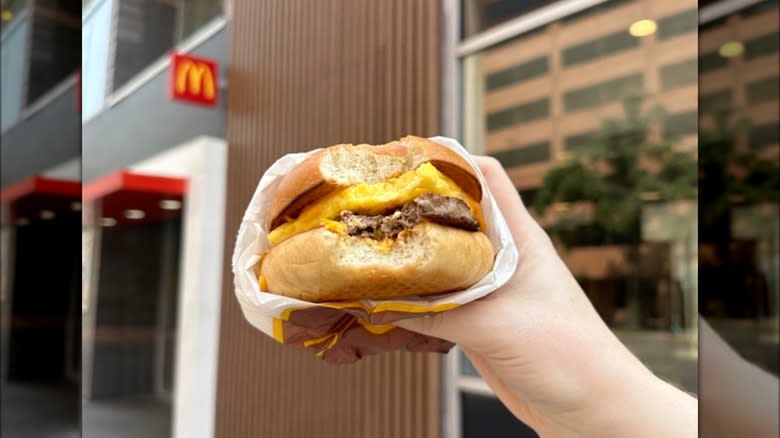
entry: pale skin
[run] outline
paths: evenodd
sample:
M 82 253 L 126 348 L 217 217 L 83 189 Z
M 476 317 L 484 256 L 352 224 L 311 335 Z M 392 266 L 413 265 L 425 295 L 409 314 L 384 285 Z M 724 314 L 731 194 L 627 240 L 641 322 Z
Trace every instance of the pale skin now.
M 780 384 L 778 378 L 740 357 L 710 326 L 704 319 L 700 317 L 699 332 L 700 358 L 700 377 L 701 435 L 714 438 L 743 436 L 754 438 L 771 438 L 780 436 L 780 422 L 777 415 L 780 410 Z
M 462 348 L 486 382 L 512 413 L 543 437 L 697 437 L 697 399 L 655 376 L 622 344 L 601 319 L 580 287 L 557 253 L 548 236 L 526 210 L 513 184 L 497 160 L 487 157 L 475 157 L 500 208 L 510 227 L 520 255 L 516 273 L 506 285 L 483 299 L 431 317 L 405 320 L 396 323 L 404 328 L 451 341 Z

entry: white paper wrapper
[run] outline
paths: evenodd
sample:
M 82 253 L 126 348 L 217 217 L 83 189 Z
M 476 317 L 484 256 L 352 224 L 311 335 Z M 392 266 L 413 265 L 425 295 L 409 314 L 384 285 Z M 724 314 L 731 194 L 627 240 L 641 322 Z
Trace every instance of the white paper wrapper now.
M 276 161 L 263 176 L 243 216 L 232 258 L 236 295 L 247 321 L 266 334 L 280 341 L 278 333 L 274 335 L 274 324 L 294 310 L 325 306 L 321 304 L 307 302 L 262 291 L 254 269 L 261 255 L 270 246 L 264 224 L 271 201 L 281 180 L 288 171 L 315 152 L 289 154 Z M 518 262 L 518 252 L 508 227 L 477 165 L 462 146 L 455 140 L 444 137 L 433 137 L 432 140 L 453 150 L 470 162 L 477 171 L 483 190 L 481 205 L 488 227 L 487 234 L 495 250 L 494 269 L 476 284 L 465 290 L 438 295 L 379 301 L 365 300 L 352 303 L 360 305 L 368 316 L 381 310 L 414 309 L 408 313 L 409 317 L 415 317 L 423 313 L 440 311 L 470 302 L 485 296 L 505 284 L 514 273 Z

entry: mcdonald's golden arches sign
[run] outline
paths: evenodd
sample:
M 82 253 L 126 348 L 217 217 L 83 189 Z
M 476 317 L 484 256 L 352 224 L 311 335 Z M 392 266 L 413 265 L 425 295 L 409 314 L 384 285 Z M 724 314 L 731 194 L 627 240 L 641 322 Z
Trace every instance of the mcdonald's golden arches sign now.
M 208 59 L 175 53 L 171 54 L 170 82 L 170 95 L 173 100 L 183 101 L 210 106 L 216 106 L 219 91 L 218 72 L 218 67 L 216 63 Z

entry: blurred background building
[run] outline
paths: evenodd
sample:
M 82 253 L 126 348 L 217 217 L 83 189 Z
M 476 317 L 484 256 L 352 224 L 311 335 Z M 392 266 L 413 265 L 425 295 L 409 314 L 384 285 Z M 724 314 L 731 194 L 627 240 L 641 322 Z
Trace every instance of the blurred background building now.
M 462 38 L 455 50 L 462 69 L 461 134 L 466 144 L 501 161 L 525 202 L 554 239 L 561 255 L 602 317 L 630 349 L 656 373 L 691 392 L 697 392 L 697 284 L 696 265 L 697 224 L 696 205 L 698 3 L 691 1 L 666 2 L 633 0 L 536 2 L 486 1 L 463 1 Z M 513 421 L 464 356 L 454 362 L 464 437 L 486 432 L 500 434 L 513 429 Z
M 80 212 L 80 141 L 78 68 L 80 64 L 78 6 L 75 2 L 33 1 L 4 1 L 2 7 L 0 81 L 2 108 L 0 120 L 0 154 L 2 223 L 0 249 L 0 368 L 2 436 L 78 436 L 78 412 L 80 377 L 79 246 Z
M 226 115 L 228 48 L 228 28 L 221 0 L 95 0 L 83 2 L 82 19 L 82 164 L 84 208 L 82 238 L 83 267 L 82 322 L 83 383 L 82 430 L 84 436 L 203 437 L 213 436 L 222 246 L 225 151 L 224 135 Z
M 778 48 L 780 15 L 777 0 L 730 3 L 710 1 L 700 16 L 700 153 L 699 208 L 701 217 L 699 236 L 699 265 L 701 282 L 700 311 L 718 333 L 744 357 L 774 374 L 778 375 L 778 337 L 780 296 L 778 222 L 778 195 L 780 184 L 778 173 L 780 117 L 778 103 Z

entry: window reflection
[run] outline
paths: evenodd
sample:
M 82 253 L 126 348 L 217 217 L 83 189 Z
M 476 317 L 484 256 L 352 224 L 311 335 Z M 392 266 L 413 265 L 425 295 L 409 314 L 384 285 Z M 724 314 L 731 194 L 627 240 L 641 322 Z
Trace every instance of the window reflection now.
M 162 56 L 176 44 L 186 39 L 208 22 L 222 14 L 222 0 L 180 0 L 174 1 L 152 0 L 147 1 L 127 0 L 117 0 L 116 13 L 116 43 L 112 83 L 114 91 L 125 84 L 138 73 Z
M 6 25 L 10 23 L 24 10 L 27 5 L 27 0 L 9 0 L 2 2 L 2 14 L 0 23 L 0 30 L 5 30 Z
M 461 27 L 463 31 L 463 37 L 468 37 L 507 21 L 515 17 L 523 15 L 554 2 L 553 0 L 525 0 L 521 1 L 513 0 L 462 0 L 462 19 Z
M 658 2 L 647 0 L 608 1 L 502 42 L 464 58 L 464 143 L 483 147 L 482 152 L 496 157 L 505 167 L 524 200 L 555 241 L 561 255 L 600 314 L 626 344 L 659 375 L 690 391 L 697 391 L 696 341 L 698 284 L 696 272 L 697 234 L 697 180 L 698 112 L 697 85 L 698 57 L 696 1 Z M 709 56 L 710 69 L 721 68 L 723 58 Z M 724 97 L 710 98 L 722 102 Z
M 779 278 L 778 273 L 778 190 L 780 186 L 778 175 L 778 25 L 778 1 L 761 1 L 748 8 L 720 18 L 702 26 L 700 37 L 701 138 L 699 152 L 700 174 L 699 182 L 700 240 L 699 250 L 700 306 L 701 314 L 711 321 L 711 326 L 745 358 L 777 375 Z

